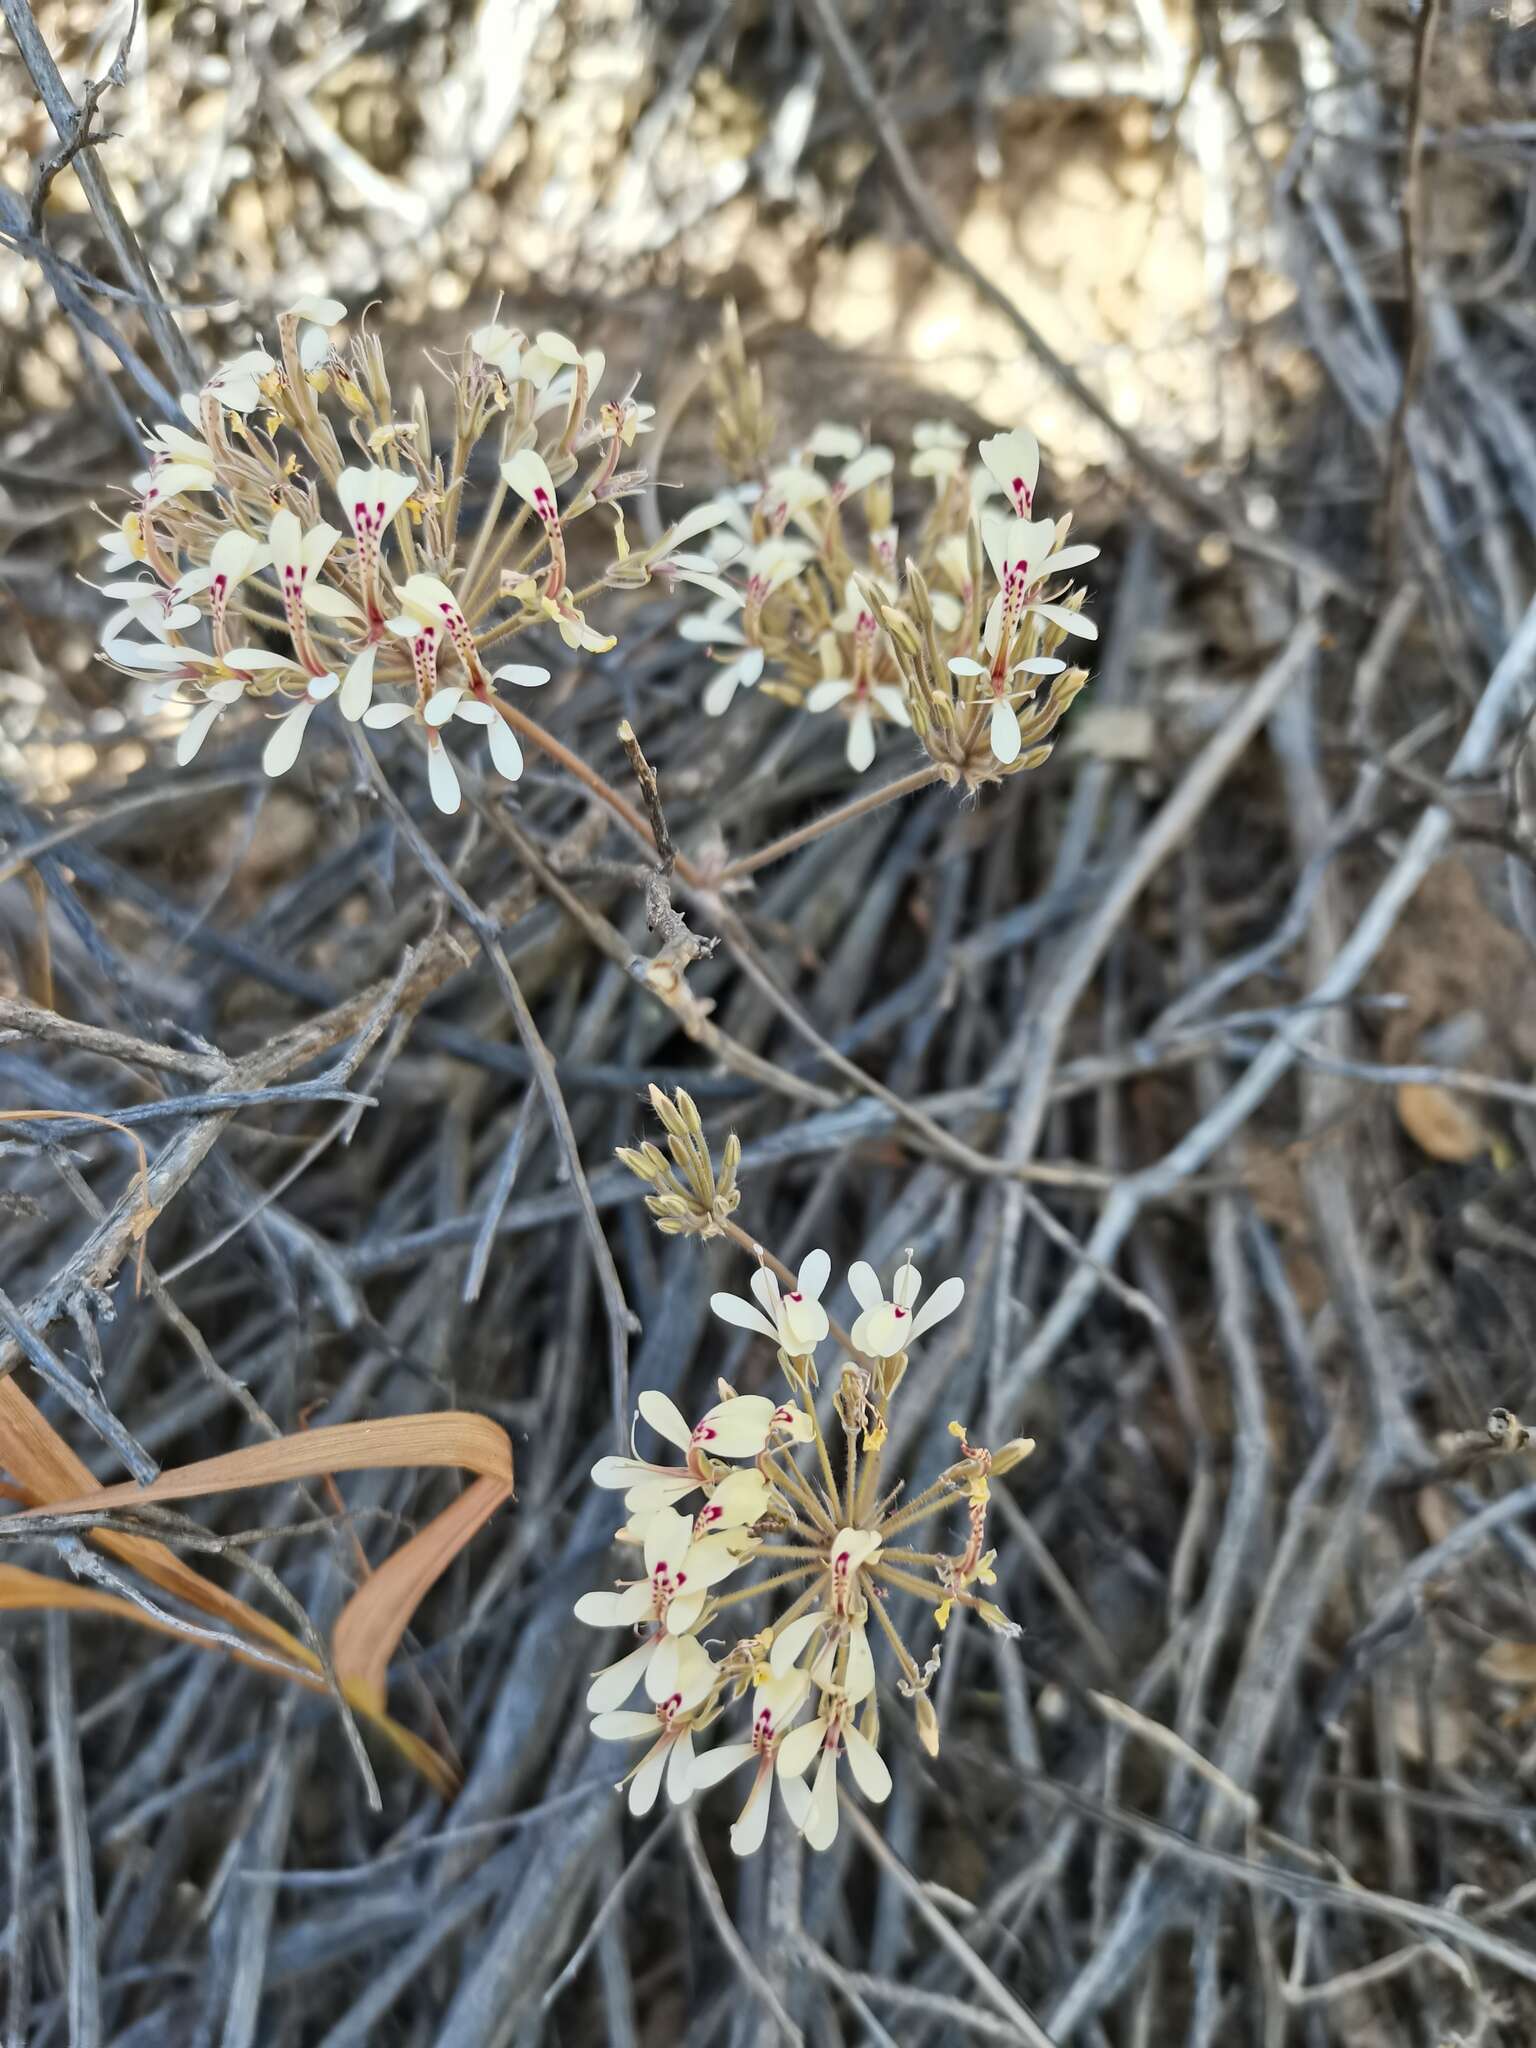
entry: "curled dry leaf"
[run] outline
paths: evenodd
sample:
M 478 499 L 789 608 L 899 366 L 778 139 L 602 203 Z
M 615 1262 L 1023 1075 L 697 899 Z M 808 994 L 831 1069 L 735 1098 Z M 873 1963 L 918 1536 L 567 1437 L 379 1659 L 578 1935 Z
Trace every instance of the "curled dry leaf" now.
M 474 1472 L 475 1483 L 372 1573 L 342 1611 L 332 1638 L 332 1667 L 346 1701 L 445 1794 L 457 1784 L 453 1766 L 385 1711 L 387 1665 L 420 1600 L 472 1535 L 513 1492 L 512 1448 L 503 1428 L 483 1416 L 452 1412 L 333 1425 L 262 1443 L 170 1470 L 145 1487 L 131 1482 L 103 1488 L 13 1380 L 0 1380 L 0 1454 L 34 1513 L 87 1513 L 126 1509 L 352 1470 L 449 1466 Z M 324 1690 L 321 1661 L 296 1636 L 192 1568 L 156 1539 L 98 1529 L 90 1539 L 172 1596 L 281 1655 L 296 1683 Z M 81 1606 L 78 1588 L 29 1573 L 0 1589 L 0 1605 Z M 90 1610 L 155 1625 L 131 1604 L 93 1595 Z

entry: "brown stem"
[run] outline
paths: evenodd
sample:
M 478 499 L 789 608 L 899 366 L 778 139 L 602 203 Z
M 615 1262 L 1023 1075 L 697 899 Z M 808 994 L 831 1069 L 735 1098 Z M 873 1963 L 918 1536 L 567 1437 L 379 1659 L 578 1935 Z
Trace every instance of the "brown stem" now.
M 757 871 L 831 831 L 890 802 L 920 790 L 941 779 L 941 770 L 934 764 L 930 763 L 905 776 L 857 798 L 803 827 L 728 865 L 718 876 L 716 886 L 722 887 Z

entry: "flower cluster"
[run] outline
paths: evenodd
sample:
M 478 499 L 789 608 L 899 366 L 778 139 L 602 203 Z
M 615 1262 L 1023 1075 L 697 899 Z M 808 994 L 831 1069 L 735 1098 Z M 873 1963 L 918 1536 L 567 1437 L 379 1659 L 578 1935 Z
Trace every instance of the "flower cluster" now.
M 940 1631 L 958 1601 L 996 1629 L 1013 1632 L 1003 1612 L 975 1590 L 994 1581 L 985 1539 L 989 1479 L 1017 1464 L 1034 1446 L 1021 1439 L 990 1455 L 956 1426 L 960 1458 L 910 1502 L 880 1481 L 890 1408 L 914 1344 L 961 1304 L 964 1283 L 948 1278 L 926 1296 L 909 1252 L 887 1294 L 872 1267 L 858 1262 L 847 1277 L 859 1307 L 831 1405 L 842 1444 L 835 1447 L 816 1412 L 816 1350 L 834 1330 L 823 1301 L 831 1261 L 817 1249 L 791 1274 L 764 1261 L 751 1278 L 751 1299 L 716 1293 L 714 1314 L 775 1344 L 789 1399 L 739 1394 L 721 1381 L 719 1400 L 692 1426 L 664 1394 L 641 1394 L 638 1417 L 675 1455 L 604 1457 L 592 1471 L 597 1486 L 623 1493 L 626 1518 L 616 1537 L 642 1560 L 616 1591 L 588 1593 L 574 1611 L 588 1625 L 634 1630 L 635 1646 L 595 1674 L 587 1699 L 598 1739 L 647 1745 L 627 1779 L 631 1812 L 649 1812 L 663 1785 L 676 1803 L 745 1769 L 750 1783 L 730 1838 L 738 1855 L 762 1845 L 775 1781 L 791 1821 L 812 1848 L 827 1848 L 838 1833 L 838 1768 L 843 1761 L 865 1797 L 882 1802 L 892 1786 L 880 1749 L 875 1644 L 888 1645 L 899 1691 L 913 1701 L 920 1740 L 936 1754 L 940 1730 L 927 1692 L 938 1667 L 937 1650 L 919 1667 L 887 1610 L 891 1591 L 916 1594 L 930 1604 Z M 917 1526 L 963 1503 L 966 1541 L 955 1554 L 908 1547 Z M 751 1695 L 744 1730 L 701 1751 L 694 1744 Z M 750 1633 L 734 1633 L 734 1618 L 747 1611 L 759 1625 Z M 745 1584 L 726 1584 L 759 1563 L 767 1574 Z M 771 1618 L 763 1602 L 775 1594 L 785 1604 Z M 627 1704 L 639 1688 L 646 1705 Z
M 1071 517 L 1036 517 L 1039 449 L 1023 429 L 981 441 L 973 464 L 964 433 L 942 419 L 916 426 L 907 475 L 928 501 L 904 535 L 894 513 L 895 452 L 848 425 L 825 423 L 785 463 L 767 464 L 716 502 L 723 517 L 704 554 L 684 565 L 715 597 L 710 608 L 683 621 L 683 636 L 709 647 L 721 665 L 704 692 L 705 712 L 723 714 L 740 688 L 752 687 L 813 713 L 835 713 L 845 724 L 847 763 L 861 773 L 875 758 L 879 731 L 911 727 L 946 780 L 970 787 L 1039 765 L 1050 754 L 1049 735 L 1087 678 L 1060 653 L 1069 640 L 1097 638 L 1070 573 L 1096 557 L 1097 547 L 1068 543 Z M 739 335 L 729 329 L 715 381 L 722 403 L 755 388 L 739 355 Z M 722 447 L 762 447 L 761 424 L 723 439 Z
M 602 653 L 615 643 L 588 621 L 585 605 L 602 588 L 635 587 L 671 565 L 683 543 L 725 515 L 703 507 L 643 552 L 629 549 L 620 501 L 644 483 L 644 471 L 623 466 L 653 412 L 627 394 L 597 402 L 604 359 L 551 330 L 531 338 L 499 323 L 477 329 L 446 374 L 453 408 L 448 454 L 436 454 L 424 396 L 399 413 L 380 341 L 365 331 L 341 347 L 331 338 L 346 309 L 333 299 L 304 298 L 278 319 L 276 355 L 256 348 L 225 364 L 183 407 L 199 431 L 163 424 L 147 433 L 148 469 L 135 480 L 133 506 L 101 539 L 118 608 L 104 628 L 103 656 L 124 673 L 154 680 L 158 700 L 192 706 L 175 752 L 190 762 L 219 718 L 248 698 L 279 714 L 262 760 L 272 776 L 292 767 L 315 709 L 331 699 L 343 718 L 377 730 L 411 722 L 427 752 L 429 790 L 441 811 L 458 809 L 461 783 L 444 736 L 452 725 L 479 729 L 495 772 L 516 780 L 529 723 L 500 692 L 545 684 L 548 668 L 497 656 L 530 627 L 551 627 L 568 648 Z M 601 508 L 614 523 L 602 536 L 607 562 L 582 588 L 573 587 L 567 537 L 574 523 Z M 491 486 L 479 504 L 477 449 L 492 441 Z

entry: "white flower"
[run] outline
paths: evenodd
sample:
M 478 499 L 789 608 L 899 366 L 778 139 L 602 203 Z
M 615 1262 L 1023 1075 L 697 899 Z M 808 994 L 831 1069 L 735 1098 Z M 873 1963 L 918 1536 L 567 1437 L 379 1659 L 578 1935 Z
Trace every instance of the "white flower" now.
M 868 1356 L 886 1358 L 908 1349 L 919 1336 L 956 1310 L 964 1295 L 964 1281 L 954 1277 L 941 1282 L 915 1317 L 912 1310 L 922 1286 L 921 1274 L 913 1267 L 909 1250 L 893 1281 L 891 1296 L 886 1299 L 874 1269 L 862 1260 L 853 1264 L 847 1280 L 862 1309 L 850 1332 L 854 1347 Z
M 761 509 L 774 537 L 778 538 L 789 517 L 803 513 L 808 506 L 829 496 L 830 487 L 826 479 L 809 467 L 791 463 L 776 467 L 769 472 L 761 503 Z
M 963 461 L 968 438 L 955 424 L 947 420 L 918 421 L 913 428 L 912 442 L 914 453 L 910 466 L 912 476 L 931 476 L 943 483 L 957 473 Z
M 797 575 L 812 558 L 813 551 L 807 544 L 774 534 L 749 551 L 745 559 L 748 578 L 745 605 L 749 616 L 755 616 L 770 595 Z
M 438 728 L 453 718 L 484 728 L 492 763 L 497 772 L 509 781 L 516 781 L 522 773 L 524 760 L 517 738 L 495 707 L 460 687 L 449 687 L 436 691 L 423 707 L 422 716 L 429 728 Z
M 103 640 L 115 640 L 127 624 L 136 624 L 162 640 L 171 632 L 182 631 L 197 624 L 201 616 L 196 606 L 184 601 L 181 586 L 166 587 L 146 577 L 131 581 L 111 583 L 102 587 L 102 594 L 117 599 L 121 607 L 104 624 L 101 630 Z
M 543 330 L 523 353 L 517 374 L 541 393 L 563 367 L 573 368 L 582 364 L 583 358 L 576 346 L 568 337 L 554 330 Z
M 828 1333 L 829 1321 L 820 1299 L 830 1271 L 830 1260 L 824 1250 L 812 1250 L 801 1264 L 794 1289 L 783 1295 L 776 1277 L 767 1266 L 759 1266 L 749 1282 L 760 1307 L 722 1291 L 711 1296 L 710 1309 L 728 1323 L 765 1334 L 794 1357 L 809 1357 Z
M 327 330 L 345 318 L 347 309 L 341 301 L 308 293 L 299 297 L 280 318 L 280 330 L 291 322 L 302 330 L 299 346 L 299 362 L 305 371 L 314 371 L 328 354 L 330 345 Z
M 492 322 L 474 331 L 469 338 L 471 348 L 485 362 L 498 370 L 509 384 L 517 381 L 522 351 L 527 338 L 520 332 Z
M 847 1668 L 842 1685 L 823 1689 L 820 1711 L 809 1721 L 793 1729 L 779 1741 L 776 1766 L 786 1807 L 794 1824 L 814 1850 L 827 1849 L 836 1837 L 838 1824 L 836 1773 L 838 1758 L 845 1751 L 856 1782 L 868 1799 L 881 1804 L 891 1793 L 891 1776 L 873 1743 L 855 1726 L 854 1711 L 874 1690 L 874 1668 L 862 1629 L 850 1632 Z M 801 1779 L 820 1755 L 814 1783 L 808 1788 Z
M 740 1538 L 720 1533 L 694 1541 L 692 1521 L 672 1507 L 659 1507 L 647 1518 L 642 1537 L 647 1577 L 626 1584 L 621 1592 L 589 1592 L 575 1604 L 576 1617 L 588 1625 L 601 1628 L 651 1623 L 669 1635 L 690 1635 L 702 1617 L 709 1588 L 742 1566 L 748 1546 Z
M 760 1676 L 754 1690 L 751 1740 L 724 1744 L 698 1758 L 693 1766 L 691 1782 L 694 1791 L 711 1788 L 744 1764 L 755 1763 L 754 1780 L 730 1836 L 732 1849 L 739 1857 L 753 1853 L 763 1844 L 768 1820 L 773 1778 L 779 1747 L 806 1697 L 809 1683 L 806 1673 L 795 1670 L 782 1677 Z
M 484 690 L 487 678 L 468 623 L 456 597 L 440 578 L 419 572 L 411 576 L 399 593 L 403 618 L 410 618 L 438 633 L 446 633 L 457 651 L 467 676 L 478 693 Z
M 306 729 L 316 707 L 336 692 L 341 680 L 332 672 L 308 678 L 305 695 L 278 723 L 263 752 L 262 768 L 269 777 L 278 777 L 292 767 L 297 759 Z
M 995 656 L 999 647 L 1007 643 L 1026 613 L 1034 614 L 1070 633 L 1092 640 L 1097 638 L 1097 625 L 1066 605 L 1043 601 L 1031 595 L 1044 581 L 1095 558 L 1099 551 L 1093 545 L 1077 544 L 1054 552 L 1055 522 L 995 516 L 982 522 L 983 541 L 1001 587 L 989 610 L 983 637 L 987 652 Z
M 846 463 L 857 457 L 865 445 L 863 435 L 855 427 L 835 422 L 824 422 L 816 428 L 806 446 L 808 453 L 817 458 L 838 460 Z
M 752 688 L 762 675 L 766 657 L 761 647 L 748 647 L 741 655 L 718 670 L 707 686 L 702 699 L 702 707 L 707 716 L 718 717 L 726 712 L 738 687 Z
M 207 593 L 216 646 L 224 647 L 227 639 L 227 608 L 231 594 L 247 577 L 270 565 L 270 549 L 267 544 L 237 528 L 231 528 L 222 534 L 214 545 L 206 566 L 185 572 L 174 588 L 178 597 Z
M 706 1651 L 692 1639 L 663 1646 L 652 1659 L 647 1673 L 647 1689 L 657 1701 L 653 1712 L 623 1711 L 600 1713 L 591 1724 L 591 1733 L 600 1740 L 633 1742 L 655 1736 L 653 1746 L 629 1775 L 629 1811 L 639 1817 L 654 1807 L 665 1773 L 670 1801 L 682 1805 L 690 1795 L 695 1761 L 692 1745 L 692 1713 L 708 1699 L 717 1684 L 715 1668 Z M 664 1681 L 667 1689 L 658 1693 L 658 1685 Z
M 252 411 L 263 401 L 262 383 L 277 367 L 273 358 L 262 349 L 247 351 L 223 364 L 204 385 L 203 390 L 214 397 L 222 408 L 244 415 Z
M 348 621 L 359 617 L 356 607 L 339 592 L 318 582 L 319 574 L 340 535 L 339 530 L 322 521 L 305 532 L 295 514 L 285 508 L 274 514 L 269 531 L 270 554 L 291 639 L 302 666 L 314 676 L 325 672 L 324 663 L 316 656 L 308 636 L 307 614 Z
M 810 1423 L 792 1403 L 776 1408 L 763 1397 L 735 1397 L 752 1404 L 742 1413 L 733 1402 L 718 1404 L 692 1429 L 670 1398 L 655 1390 L 646 1390 L 638 1396 L 638 1413 L 663 1439 L 686 1453 L 684 1466 L 662 1465 L 640 1459 L 632 1441 L 631 1457 L 606 1456 L 592 1468 L 592 1478 L 601 1489 L 626 1491 L 626 1507 L 633 1513 L 646 1513 L 659 1506 L 673 1505 L 701 1487 L 715 1500 L 720 1492 L 707 1457 L 756 1457 L 776 1429 L 798 1440 Z M 754 1495 L 743 1493 L 728 1498 L 738 1500 L 742 1524 L 756 1519 L 756 1513 L 745 1513 Z M 711 1526 L 735 1526 L 736 1516 L 711 1515 Z
M 416 479 L 381 467 L 343 469 L 336 482 L 336 493 L 356 540 L 358 570 L 364 597 L 364 605 L 371 627 L 384 623 L 377 588 L 384 535 L 412 494 Z
M 834 495 L 839 501 L 866 488 L 871 484 L 891 474 L 894 467 L 894 453 L 889 447 L 876 445 L 865 449 L 844 467 L 834 487 Z
M 97 545 L 106 555 L 104 566 L 109 573 L 115 573 L 147 560 L 141 514 L 135 509 L 124 516 L 118 524 L 109 527 L 96 536 Z
M 1019 520 L 1028 520 L 1032 509 L 1039 470 L 1039 448 L 1034 436 L 1023 428 L 979 442 L 978 452 L 988 473 L 1007 498 L 1014 514 Z
M 143 510 L 151 512 L 187 492 L 208 492 L 218 488 L 212 452 L 202 440 L 168 424 L 162 424 L 146 434 L 146 444 L 151 456 L 150 470 L 134 482 L 143 490 Z
M 832 677 L 814 685 L 807 694 L 805 704 L 807 710 L 816 715 L 845 704 L 848 726 L 846 756 L 849 767 L 861 774 L 873 763 L 876 755 L 875 721 L 871 705 L 876 704 L 895 723 L 908 727 L 910 721 L 901 692 L 892 686 Z
M 1040 656 L 1028 658 L 1012 665 L 1005 675 L 965 657 L 951 657 L 947 665 L 950 672 L 963 677 L 989 677 L 994 700 L 990 723 L 990 745 L 995 758 L 1005 765 L 1017 759 L 1022 747 L 1022 736 L 1017 713 L 1006 692 L 1016 675 L 1047 676 L 1063 672 L 1067 664 L 1057 658 Z
M 550 552 L 550 562 L 545 574 L 542 601 L 546 609 L 553 606 L 564 585 L 566 561 L 564 540 L 555 486 L 546 462 L 534 448 L 524 448 L 501 464 L 500 473 L 505 484 L 528 504 L 543 525 Z M 568 644 L 572 644 L 558 607 L 552 614 Z M 572 629 L 585 627 L 580 612 L 571 612 Z

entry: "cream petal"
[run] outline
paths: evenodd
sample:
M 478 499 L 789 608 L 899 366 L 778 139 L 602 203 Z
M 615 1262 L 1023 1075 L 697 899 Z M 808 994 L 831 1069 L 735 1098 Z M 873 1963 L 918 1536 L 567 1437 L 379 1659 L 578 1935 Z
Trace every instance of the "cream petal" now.
M 830 1848 L 837 1835 L 839 1814 L 836 1777 L 836 1753 L 829 1749 L 824 1751 L 806 1811 L 802 1834 L 810 1848 L 820 1851 Z
M 585 1701 L 588 1711 L 600 1714 L 620 1708 L 631 1695 L 643 1676 L 656 1651 L 659 1638 L 651 1636 L 612 1664 L 594 1673 Z
M 954 1312 L 959 1306 L 965 1292 L 963 1279 L 955 1277 L 945 1280 L 936 1287 L 914 1317 L 908 1341 L 914 1341 L 930 1328 Z
M 702 1616 L 707 1596 L 703 1589 L 674 1597 L 668 1608 L 666 1620 L 667 1635 L 675 1637 L 687 1637 L 698 1626 Z
M 995 758 L 1002 764 L 1010 764 L 1018 758 L 1022 744 L 1021 728 L 1014 707 L 1005 698 L 999 698 L 994 702 L 990 722 L 990 747 Z
M 771 1800 L 771 1775 L 765 1772 L 756 1777 L 736 1823 L 730 1829 L 731 1850 L 738 1856 L 748 1856 L 760 1849 L 765 1838 Z
M 851 694 L 854 685 L 842 677 L 822 681 L 812 686 L 805 698 L 805 708 L 813 714 L 823 713 L 833 708 Z
M 766 1396 L 737 1396 L 716 1405 L 708 1411 L 694 1432 L 694 1441 L 705 1446 L 713 1455 L 730 1458 L 755 1457 L 765 1447 L 776 1404 Z
M 535 665 L 523 664 L 507 664 L 494 671 L 494 680 L 508 682 L 520 687 L 540 687 L 550 680 L 550 672 L 546 669 Z
M 623 1490 L 635 1486 L 637 1479 L 649 1480 L 651 1470 L 639 1460 L 611 1455 L 599 1459 L 591 1469 L 589 1476 L 594 1484 L 605 1490 Z
M 849 720 L 846 754 L 849 766 L 857 773 L 864 773 L 874 761 L 876 753 L 874 722 L 866 705 L 860 705 Z
M 664 1737 L 647 1755 L 630 1781 L 628 1803 L 631 1814 L 640 1817 L 650 1812 L 658 1795 L 667 1761 L 669 1745 Z
M 326 327 L 335 325 L 346 317 L 347 307 L 341 302 L 333 298 L 311 294 L 302 294 L 286 310 L 301 319 Z
M 1053 603 L 1035 602 L 1028 607 L 1032 613 L 1056 625 L 1069 634 L 1095 641 L 1098 637 L 1098 629 L 1095 623 L 1068 607 Z
M 872 446 L 856 457 L 842 472 L 839 479 L 840 488 L 847 494 L 856 493 L 891 473 L 894 466 L 894 455 L 890 447 Z
M 645 1532 L 644 1552 L 647 1573 L 653 1575 L 664 1566 L 674 1571 L 681 1565 L 691 1542 L 691 1520 L 674 1509 L 662 1508 L 651 1517 Z
M 692 1774 L 693 1790 L 706 1790 L 721 1782 L 735 1770 L 752 1761 L 756 1753 L 753 1745 L 750 1741 L 723 1744 L 695 1759 Z
M 711 1311 L 728 1324 L 764 1335 L 777 1343 L 779 1334 L 776 1325 L 757 1308 L 740 1297 L 721 1292 L 710 1296 Z
M 889 1771 L 875 1746 L 856 1728 L 851 1725 L 844 1730 L 844 1741 L 851 1771 L 860 1790 L 874 1803 L 883 1803 L 890 1795 L 892 1782 Z
M 695 1764 L 691 1729 L 685 1728 L 673 1739 L 667 1770 L 667 1788 L 669 1800 L 673 1805 L 681 1805 L 687 1801 L 692 1791 L 692 1777 Z
M 462 687 L 451 686 L 437 690 L 426 702 L 422 709 L 423 720 L 430 727 L 440 727 L 451 719 L 465 693 Z
M 980 442 L 978 452 L 989 473 L 1008 497 L 1016 513 L 1022 516 L 1031 506 L 1039 472 L 1039 448 L 1034 436 L 1024 429 L 1017 429 Z
M 650 1610 L 650 1588 L 643 1582 L 616 1592 L 597 1591 L 586 1594 L 576 1603 L 573 1611 L 577 1619 L 590 1626 L 602 1628 L 627 1626 L 644 1619 Z
M 800 1776 L 809 1768 L 822 1746 L 827 1730 L 826 1716 L 817 1716 L 784 1736 L 778 1745 L 776 1768 L 781 1779 Z
M 524 768 L 524 758 L 517 737 L 503 719 L 493 715 L 487 734 L 488 746 L 494 768 L 506 780 L 514 782 L 520 778 Z
M 285 715 L 280 721 L 268 741 L 262 755 L 262 768 L 269 777 L 277 777 L 291 769 L 297 759 L 306 728 L 315 708 L 314 702 L 306 699 Z
M 654 1713 L 634 1710 L 605 1711 L 592 1721 L 590 1732 L 598 1739 L 608 1741 L 634 1741 L 654 1735 L 658 1726 Z
M 874 1269 L 866 1261 L 857 1261 L 850 1267 L 847 1278 L 850 1289 L 862 1309 L 868 1311 L 876 1308 L 884 1302 L 884 1290 Z
M 822 1616 L 817 1611 L 801 1616 L 776 1633 L 770 1652 L 769 1664 L 775 1680 L 787 1677 L 811 1638 L 822 1625 Z
M 429 790 L 435 805 L 440 812 L 451 815 L 458 811 L 461 801 L 461 791 L 458 776 L 451 758 L 441 740 L 434 738 L 428 744 L 428 772 Z
M 344 718 L 354 723 L 361 720 L 370 707 L 373 689 L 373 673 L 377 650 L 376 646 L 369 646 L 356 655 L 349 665 L 338 696 L 338 706 Z
M 848 1654 L 842 1690 L 853 1703 L 860 1703 L 873 1692 L 875 1685 L 875 1669 L 866 1631 L 861 1627 L 856 1627 L 850 1633 L 848 1641 Z
M 870 1356 L 887 1358 L 904 1348 L 908 1324 L 898 1319 L 891 1303 L 881 1302 L 871 1309 L 864 1311 L 855 1321 L 850 1334 L 854 1348 Z
M 178 765 L 185 766 L 194 759 L 219 715 L 225 707 L 217 703 L 205 703 L 189 719 L 177 737 L 174 756 Z
M 668 1396 L 655 1390 L 646 1390 L 639 1395 L 637 1405 L 640 1416 L 665 1440 L 685 1451 L 691 1447 L 692 1433 L 681 1413 Z
M 342 593 L 326 585 L 310 585 L 305 593 L 305 609 L 316 616 L 344 621 L 357 621 L 363 617 L 356 605 Z
M 537 509 L 537 501 L 541 494 L 550 511 L 556 507 L 556 492 L 548 467 L 543 458 L 534 449 L 523 449 L 501 465 L 501 475 L 508 487 Z
M 818 1248 L 809 1252 L 801 1263 L 797 1276 L 797 1290 L 810 1301 L 818 1301 L 824 1291 L 830 1272 L 830 1258 L 826 1251 Z
M 803 1834 L 811 1797 L 810 1788 L 798 1777 L 783 1777 L 779 1779 L 780 1795 L 794 1828 Z
M 372 705 L 364 712 L 361 722 L 366 728 L 378 730 L 389 730 L 414 716 L 414 706 L 396 701 Z

